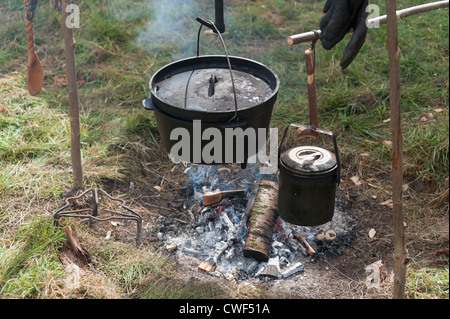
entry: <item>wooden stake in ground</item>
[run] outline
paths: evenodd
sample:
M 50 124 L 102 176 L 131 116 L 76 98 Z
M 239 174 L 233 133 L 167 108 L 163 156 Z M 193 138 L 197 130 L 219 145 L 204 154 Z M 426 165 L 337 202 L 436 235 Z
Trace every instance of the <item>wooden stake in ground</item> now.
M 69 106 L 69 112 L 71 131 L 71 155 L 74 183 L 74 189 L 83 189 L 82 163 L 81 158 L 80 126 L 79 115 L 79 106 L 77 86 L 77 81 L 75 61 L 75 52 L 74 54 L 75 44 L 72 28 L 69 27 L 65 24 L 70 13 L 66 11 L 67 6 L 71 4 L 71 0 L 64 0 L 63 5 L 63 29 L 65 46 L 66 66 L 66 73 L 68 84 Z
M 396 12 L 396 0 L 386 0 L 387 20 L 387 47 L 389 55 L 390 102 L 390 108 L 392 143 L 392 173 L 393 207 L 394 249 L 394 285 L 393 298 L 398 299 L 403 299 L 405 290 L 407 255 L 405 244 L 402 193 L 403 176 L 402 172 L 403 166 L 403 153 L 402 146 L 403 142 L 401 124 L 400 97 L 400 60 L 401 52 L 398 46 L 397 17 Z
M 268 261 L 269 258 L 272 240 L 272 236 L 275 222 L 278 216 L 277 203 L 278 205 L 278 184 L 274 182 L 263 180 L 260 184 L 258 192 L 251 214 L 249 225 L 248 235 L 243 252 L 244 256 L 247 257 L 253 258 L 259 261 Z

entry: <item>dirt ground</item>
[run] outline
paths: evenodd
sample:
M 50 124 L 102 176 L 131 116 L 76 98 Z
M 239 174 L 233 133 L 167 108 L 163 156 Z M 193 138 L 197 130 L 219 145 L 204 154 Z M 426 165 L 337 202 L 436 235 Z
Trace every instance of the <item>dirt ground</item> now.
M 336 203 L 344 212 L 355 217 L 355 222 L 352 231 L 352 243 L 339 248 L 343 253 L 337 256 L 315 255 L 304 259 L 304 271 L 284 279 L 264 279 L 258 278 L 238 281 L 226 279 L 216 274 L 201 272 L 197 268 L 201 261 L 186 256 L 180 257 L 173 252 L 167 252 L 165 248 L 166 244 L 158 236 L 158 232 L 176 229 L 181 232 L 193 227 L 192 214 L 188 214 L 185 206 L 176 204 L 182 202 L 189 181 L 182 165 L 178 164 L 167 170 L 160 170 L 144 182 L 138 182 L 119 190 L 111 184 L 111 189 L 104 189 L 121 195 L 127 205 L 141 214 L 143 221 L 140 249 L 148 249 L 168 254 L 176 261 L 179 271 L 183 278 L 221 283 L 228 285 L 237 285 L 236 290 L 254 288 L 263 293 L 262 298 L 349 299 L 391 298 L 392 289 L 393 255 L 392 210 L 388 204 L 380 205 L 380 197 L 370 198 L 350 181 L 342 181 L 336 193 Z M 385 267 L 379 288 L 367 289 L 366 282 L 366 267 L 380 260 Z M 133 243 L 137 235 L 133 222 L 133 227 L 118 227 L 114 233 L 114 240 Z M 420 253 L 423 259 L 436 264 L 445 263 L 445 258 L 436 256 L 435 251 L 440 247 L 432 247 L 428 251 Z M 104 237 L 111 226 L 98 226 L 100 236 Z M 375 235 L 369 236 L 370 229 L 376 230 Z M 414 245 L 407 249 L 415 250 Z M 383 183 L 389 183 L 388 179 Z

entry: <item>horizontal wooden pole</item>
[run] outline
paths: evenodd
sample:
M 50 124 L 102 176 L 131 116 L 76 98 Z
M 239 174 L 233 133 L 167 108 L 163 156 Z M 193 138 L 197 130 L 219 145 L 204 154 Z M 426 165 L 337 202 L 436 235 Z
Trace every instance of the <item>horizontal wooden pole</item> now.
M 396 11 L 397 17 L 399 19 L 407 17 L 413 15 L 443 8 L 449 7 L 449 0 L 440 1 L 421 5 Z M 293 45 L 316 40 L 319 38 L 321 31 L 319 30 L 314 30 L 290 36 L 287 38 L 287 42 L 289 45 Z M 388 16 L 384 15 L 368 20 L 368 25 L 379 25 L 386 24 Z

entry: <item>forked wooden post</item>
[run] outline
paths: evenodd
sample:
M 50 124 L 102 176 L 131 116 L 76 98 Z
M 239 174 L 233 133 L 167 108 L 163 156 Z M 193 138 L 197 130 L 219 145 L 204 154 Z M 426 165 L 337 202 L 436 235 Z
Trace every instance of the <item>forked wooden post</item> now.
M 69 106 L 69 113 L 71 132 L 71 155 L 74 183 L 74 189 L 83 189 L 83 177 L 82 170 L 80 132 L 79 110 L 79 106 L 77 86 L 77 81 L 75 61 L 75 43 L 72 29 L 66 25 L 66 21 L 70 13 L 66 11 L 67 6 L 71 4 L 71 0 L 64 0 L 63 5 L 63 29 L 65 46 L 66 66 L 66 73 L 68 84 Z
M 396 12 L 396 0 L 386 0 L 387 20 L 387 46 L 389 57 L 390 102 L 390 108 L 392 143 L 392 182 L 393 196 L 392 194 L 393 206 L 394 252 L 394 280 L 393 299 L 403 299 L 405 290 L 407 255 L 405 244 L 403 206 L 402 195 L 403 171 L 403 141 L 401 125 L 401 112 L 400 103 L 401 99 L 400 88 L 400 62 L 401 52 L 398 46 L 397 17 Z
M 310 125 L 311 125 L 317 128 L 319 127 L 318 118 L 318 111 L 316 93 L 315 69 L 314 53 L 313 49 L 307 49 L 305 52 L 305 57 L 307 77 L 308 91 L 308 97 L 310 117 Z

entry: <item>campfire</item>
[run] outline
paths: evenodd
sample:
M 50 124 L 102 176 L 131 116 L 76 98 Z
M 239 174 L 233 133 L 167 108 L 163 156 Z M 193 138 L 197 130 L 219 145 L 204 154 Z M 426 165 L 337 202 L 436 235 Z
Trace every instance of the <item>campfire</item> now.
M 192 164 L 185 171 L 188 176 L 188 185 L 178 194 L 182 200 L 179 210 L 184 214 L 190 214 L 192 222 L 180 228 L 163 228 L 157 236 L 180 263 L 188 259 L 198 260 L 198 270 L 200 271 L 238 281 L 254 278 L 264 280 L 288 278 L 304 272 L 307 264 L 322 256 L 333 257 L 343 254 L 342 246 L 352 246 L 354 217 L 345 213 L 345 203 L 338 200 L 333 220 L 323 225 L 312 227 L 303 227 L 286 222 L 277 213 L 278 186 L 278 175 L 259 175 L 259 165 L 254 165 L 243 169 L 238 165 L 234 164 L 226 166 Z

